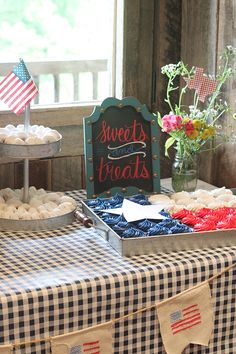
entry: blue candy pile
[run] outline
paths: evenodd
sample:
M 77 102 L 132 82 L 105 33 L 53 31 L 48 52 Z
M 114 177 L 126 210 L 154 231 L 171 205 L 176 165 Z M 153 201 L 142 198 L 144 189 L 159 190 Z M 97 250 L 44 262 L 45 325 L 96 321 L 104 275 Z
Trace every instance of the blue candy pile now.
M 156 220 L 146 219 L 136 221 L 131 223 L 127 222 L 123 215 L 119 215 L 108 213 L 101 210 L 107 209 L 111 209 L 118 208 L 122 207 L 124 196 L 119 194 L 117 194 L 110 198 L 103 198 L 99 197 L 95 199 L 89 200 L 87 201 L 87 205 L 93 210 L 95 214 L 114 230 L 119 236 L 123 238 L 142 237 L 146 237 L 150 236 L 171 234 L 184 233 L 188 233 L 193 231 L 193 229 L 177 220 L 172 218 L 166 211 L 163 210 L 159 213 L 166 217 L 166 219 L 160 221 Z M 126 199 L 141 205 L 150 205 L 149 201 L 147 200 L 145 195 L 141 194 L 137 194 Z

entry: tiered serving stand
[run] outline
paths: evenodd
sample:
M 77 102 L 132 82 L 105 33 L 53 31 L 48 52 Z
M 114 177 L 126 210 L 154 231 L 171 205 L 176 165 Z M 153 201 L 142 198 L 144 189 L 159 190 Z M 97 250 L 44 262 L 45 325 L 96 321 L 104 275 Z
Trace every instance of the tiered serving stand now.
M 29 198 L 29 160 L 34 159 L 55 156 L 61 149 L 61 139 L 51 143 L 36 145 L 16 145 L 10 144 L 0 143 L 0 153 L 2 157 L 16 158 L 24 161 L 24 175 L 23 198 L 23 202 L 28 204 Z M 79 212 L 75 209 L 70 212 L 60 216 L 52 217 L 46 219 L 26 220 L 22 220 L 6 219 L 0 218 L 0 230 L 10 231 L 31 231 L 44 230 L 55 229 L 68 224 L 72 223 L 75 219 L 75 217 L 78 217 Z M 29 104 L 25 110 L 24 129 L 27 134 L 30 124 L 30 109 Z

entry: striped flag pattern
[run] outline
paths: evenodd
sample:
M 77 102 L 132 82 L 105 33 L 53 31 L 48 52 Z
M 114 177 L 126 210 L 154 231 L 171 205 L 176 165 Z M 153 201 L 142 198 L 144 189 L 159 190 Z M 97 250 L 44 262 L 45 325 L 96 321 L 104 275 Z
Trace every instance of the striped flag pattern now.
M 211 299 L 211 292 L 207 281 L 186 290 L 156 305 L 157 314 L 160 325 L 160 329 L 162 338 L 166 353 L 169 354 L 181 354 L 186 347 L 191 343 L 207 346 L 212 335 L 214 324 L 214 320 L 213 309 Z
M 70 354 L 90 354 L 100 354 L 100 347 L 99 340 L 96 341 L 86 342 L 81 345 L 77 345 L 71 348 L 70 350 Z
M 176 311 L 170 314 L 170 318 L 171 328 L 173 335 L 174 335 L 187 329 L 189 329 L 196 325 L 201 324 L 201 315 L 197 304 L 196 304 L 189 306 L 181 310 Z
M 17 116 L 21 113 L 26 105 L 32 100 L 33 100 L 38 93 L 38 90 L 34 82 L 27 69 L 23 60 L 21 59 L 19 64 L 15 66 L 11 72 L 4 78 L 0 84 L 0 98 Z
M 57 336 L 51 338 L 51 353 L 54 354 L 113 354 L 112 337 L 112 321 L 75 332 Z

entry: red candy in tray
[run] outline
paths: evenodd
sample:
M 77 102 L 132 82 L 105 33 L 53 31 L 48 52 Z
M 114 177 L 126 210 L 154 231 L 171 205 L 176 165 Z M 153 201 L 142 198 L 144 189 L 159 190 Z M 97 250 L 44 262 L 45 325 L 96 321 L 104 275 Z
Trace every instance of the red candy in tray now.
M 229 207 L 224 207 L 213 210 L 208 208 L 204 208 L 200 209 L 196 212 L 192 212 L 186 209 L 179 210 L 178 212 L 172 214 L 172 217 L 175 218 L 180 219 L 183 223 L 193 227 L 195 231 L 207 231 L 221 229 L 225 229 L 236 228 L 236 209 Z

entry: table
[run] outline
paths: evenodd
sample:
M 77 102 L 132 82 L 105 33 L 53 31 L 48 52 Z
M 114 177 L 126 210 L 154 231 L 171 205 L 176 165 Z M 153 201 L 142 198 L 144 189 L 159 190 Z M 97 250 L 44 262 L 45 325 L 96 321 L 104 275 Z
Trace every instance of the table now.
M 138 256 L 129 258 L 119 256 L 94 229 L 87 229 L 75 221 L 73 224 L 52 231 L 34 232 L 0 232 L 0 343 L 6 343 L 41 338 L 67 333 L 116 318 L 141 308 L 149 306 L 174 295 L 208 278 L 214 273 L 221 270 L 236 261 L 236 247 L 209 249 Z M 200 354 L 204 353 L 231 354 L 235 353 L 236 343 L 235 335 L 236 321 L 235 315 L 236 269 L 222 276 L 213 282 L 211 286 L 215 316 L 215 327 L 209 347 L 191 345 L 183 353 Z M 162 343 L 155 311 L 151 310 L 116 323 L 114 330 L 114 354 L 120 354 L 158 354 L 165 353 Z M 50 346 L 47 341 L 40 344 L 22 346 L 13 352 L 19 354 L 50 354 Z M 79 201 L 86 196 L 84 191 L 73 191 L 69 194 Z

